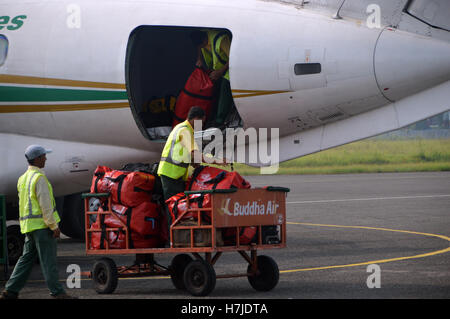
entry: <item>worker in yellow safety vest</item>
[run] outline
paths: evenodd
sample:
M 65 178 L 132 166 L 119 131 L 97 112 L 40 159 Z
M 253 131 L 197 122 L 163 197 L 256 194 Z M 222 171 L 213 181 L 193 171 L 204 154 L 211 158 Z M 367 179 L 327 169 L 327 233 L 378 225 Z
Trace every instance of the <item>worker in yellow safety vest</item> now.
M 197 165 L 204 162 L 221 165 L 226 165 L 226 162 L 221 159 L 215 159 L 211 158 L 205 159 L 204 155 L 200 152 L 194 138 L 194 127 L 201 129 L 205 119 L 205 113 L 203 109 L 197 106 L 193 106 L 189 111 L 187 119 L 174 127 L 169 136 L 163 149 L 157 172 L 161 179 L 164 201 L 177 194 L 185 191 L 185 183 L 188 178 L 189 170 L 190 165 Z M 166 206 L 167 216 L 169 227 L 171 223 L 171 217 Z
M 212 81 L 216 83 L 218 94 L 217 105 L 214 114 L 214 121 L 213 125 L 219 127 L 223 126 L 228 115 L 234 106 L 230 82 L 229 65 L 229 59 L 231 43 L 231 35 L 228 31 L 220 30 L 216 30 L 200 31 L 196 30 L 191 33 L 191 39 L 199 51 L 196 66 L 211 71 L 209 75 Z
M 231 42 L 231 37 L 228 31 L 217 31 L 207 31 L 208 40 L 208 44 L 201 49 L 206 66 L 208 69 L 213 70 L 210 75 L 212 80 L 218 80 L 223 77 L 230 82 L 229 71 L 229 58 Z
M 58 225 L 60 218 L 56 209 L 56 205 L 52 187 L 45 174 L 42 170 L 47 159 L 45 155 L 51 152 L 38 145 L 30 145 L 25 152 L 25 156 L 29 164 L 28 170 L 19 178 L 17 187 L 19 200 L 19 219 L 21 232 L 26 236 L 22 255 L 19 259 L 10 278 L 6 284 L 1 296 L 2 299 L 17 299 L 20 290 L 24 287 L 37 257 L 39 257 L 40 264 L 48 287 L 52 296 L 58 299 L 70 299 L 75 298 L 66 294 L 64 289 L 59 282 L 58 275 L 58 269 L 56 261 L 57 251 L 57 247 L 56 238 L 60 237 L 60 231 Z

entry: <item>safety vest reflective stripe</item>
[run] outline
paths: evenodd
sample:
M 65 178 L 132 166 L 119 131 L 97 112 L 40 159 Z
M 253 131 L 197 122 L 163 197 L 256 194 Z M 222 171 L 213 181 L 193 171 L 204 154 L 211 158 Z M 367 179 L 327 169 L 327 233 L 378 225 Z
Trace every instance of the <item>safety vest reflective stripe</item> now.
M 32 197 L 31 190 L 31 185 L 32 187 L 34 177 L 38 174 L 40 174 L 40 173 L 36 171 L 31 177 L 28 182 L 28 214 L 27 216 L 23 216 L 18 219 L 23 220 L 25 220 L 31 218 L 40 218 L 44 215 L 41 214 L 37 215 L 33 215 L 33 209 L 32 200 L 31 195 Z
M 24 217 L 20 217 L 19 220 L 21 221 L 34 218 L 41 218 L 44 216 L 41 214 L 37 215 L 29 215 Z
M 189 165 L 189 163 L 185 163 L 180 161 L 175 160 L 173 157 L 173 153 L 175 146 L 178 134 L 180 130 L 184 128 L 188 128 L 188 126 L 186 125 L 181 125 L 177 127 L 177 128 L 174 132 L 172 138 L 171 145 L 169 153 L 167 157 L 162 157 L 161 160 L 164 161 L 168 162 L 177 166 L 184 167 L 182 168 L 187 168 Z
M 19 220 L 21 221 L 29 219 L 38 218 L 42 218 L 43 216 L 43 214 L 41 214 L 35 215 L 31 214 L 23 217 L 20 217 Z M 57 210 L 56 209 L 56 207 L 54 207 L 53 212 L 54 214 Z M 33 210 L 31 209 L 30 209 L 31 211 Z
M 209 69 L 213 69 L 213 59 L 211 51 L 205 48 L 202 48 L 202 52 L 205 63 L 207 68 Z
M 164 161 L 172 164 L 178 166 L 185 168 L 187 168 L 189 167 L 189 163 L 185 163 L 176 161 L 171 158 L 167 157 L 161 157 L 161 161 Z
M 224 37 L 228 35 L 228 32 L 224 31 L 219 33 L 214 37 L 214 38 L 212 47 L 217 58 L 224 66 L 228 61 L 228 57 L 222 56 L 221 53 L 221 41 L 222 41 Z

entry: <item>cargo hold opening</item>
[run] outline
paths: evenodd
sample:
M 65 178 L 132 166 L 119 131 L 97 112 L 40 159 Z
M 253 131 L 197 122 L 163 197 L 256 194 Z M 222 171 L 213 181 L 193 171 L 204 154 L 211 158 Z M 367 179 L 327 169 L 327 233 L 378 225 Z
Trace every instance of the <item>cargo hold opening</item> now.
M 184 88 L 188 79 L 196 68 L 198 50 L 191 39 L 192 31 L 207 31 L 225 32 L 232 36 L 230 31 L 224 29 L 163 26 L 139 26 L 131 33 L 128 44 L 126 59 L 126 83 L 129 100 L 133 115 L 142 133 L 148 138 L 155 141 L 161 141 L 166 139 L 175 124 L 174 120 L 177 100 Z M 226 127 L 242 127 L 242 121 L 233 102 L 224 122 L 219 128 L 224 131 Z M 214 84 L 214 99 L 209 117 L 203 129 L 215 127 L 214 116 L 217 106 L 217 98 L 220 93 L 218 81 Z

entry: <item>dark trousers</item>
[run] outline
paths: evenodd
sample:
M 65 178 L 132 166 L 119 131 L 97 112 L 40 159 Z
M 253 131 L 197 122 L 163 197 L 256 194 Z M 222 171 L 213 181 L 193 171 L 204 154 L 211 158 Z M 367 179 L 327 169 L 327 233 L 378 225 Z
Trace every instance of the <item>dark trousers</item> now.
M 63 287 L 59 282 L 58 276 L 57 257 L 57 245 L 56 240 L 53 236 L 53 232 L 48 228 L 44 229 L 39 229 L 26 234 L 23 252 L 22 256 L 19 259 L 10 278 L 4 287 L 6 291 L 16 294 L 24 287 L 27 280 L 35 263 L 36 258 L 39 257 L 41 268 L 48 287 L 50 291 L 51 295 L 55 296 L 65 292 Z
M 171 197 L 177 194 L 185 191 L 185 182 L 182 178 L 178 179 L 173 179 L 164 175 L 161 175 L 161 182 L 165 201 Z
M 231 91 L 230 81 L 222 77 L 220 84 L 219 93 L 216 111 L 215 116 L 215 121 L 217 126 L 219 127 L 224 124 L 227 117 L 232 109 L 233 104 L 232 89 Z
M 178 179 L 173 179 L 164 175 L 160 175 L 164 199 L 164 201 L 177 194 L 185 191 L 185 182 L 182 178 Z M 170 236 L 170 226 L 173 222 L 168 208 L 167 205 L 163 205 L 165 206 L 165 210 L 168 222 L 169 234 Z

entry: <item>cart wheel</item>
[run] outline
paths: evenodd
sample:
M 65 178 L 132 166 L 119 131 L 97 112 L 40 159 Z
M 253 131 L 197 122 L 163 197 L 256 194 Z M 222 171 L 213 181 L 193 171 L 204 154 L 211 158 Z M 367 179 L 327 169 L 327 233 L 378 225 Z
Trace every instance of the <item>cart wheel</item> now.
M 272 258 L 267 256 L 262 255 L 257 257 L 258 273 L 253 275 L 248 275 L 248 280 L 250 284 L 255 290 L 260 291 L 269 291 L 273 289 L 277 284 L 279 280 L 279 270 L 276 262 Z M 251 265 L 249 265 L 247 271 L 249 274 L 251 271 Z
M 191 256 L 187 254 L 180 254 L 175 256 L 172 260 L 170 267 L 170 274 L 172 282 L 177 289 L 181 290 L 185 290 L 186 288 L 183 279 L 184 271 L 187 265 L 193 260 Z
M 212 265 L 202 260 L 192 260 L 186 267 L 184 272 L 183 279 L 186 290 L 190 292 L 194 296 L 205 296 L 212 292 L 215 286 L 216 282 L 216 274 L 214 269 Z
M 101 258 L 95 262 L 92 273 L 92 277 L 94 284 L 94 288 L 98 294 L 108 294 L 113 293 L 117 286 L 118 282 L 118 274 L 116 265 L 112 259 L 108 258 Z

